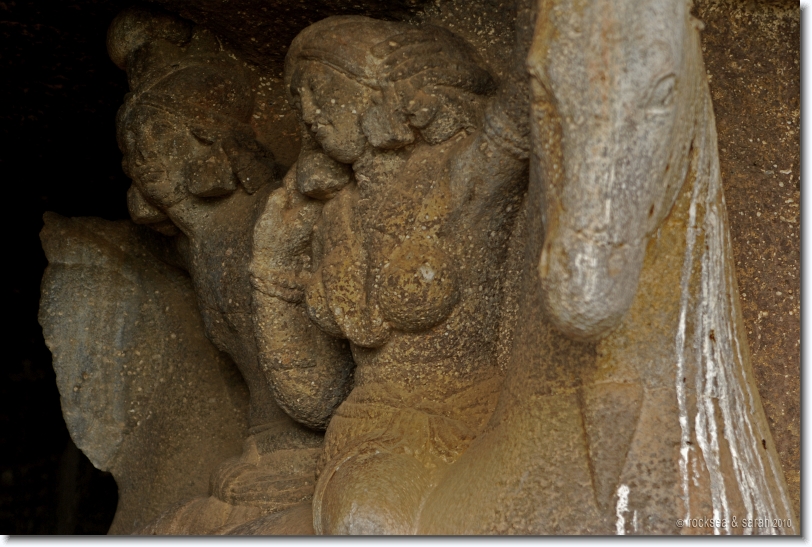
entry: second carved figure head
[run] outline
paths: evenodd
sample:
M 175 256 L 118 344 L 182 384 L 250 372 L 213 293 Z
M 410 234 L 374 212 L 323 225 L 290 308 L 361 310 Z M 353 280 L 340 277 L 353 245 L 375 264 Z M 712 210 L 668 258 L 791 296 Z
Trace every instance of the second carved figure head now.
M 354 163 L 368 144 L 377 149 L 397 149 L 421 139 L 430 144 L 442 143 L 462 129 L 475 127 L 480 119 L 485 97 L 495 89 L 494 82 L 476 52 L 463 40 L 447 30 L 429 25 L 418 27 L 403 23 L 374 20 L 359 16 L 341 16 L 328 18 L 306 28 L 293 42 L 287 55 L 285 77 L 290 96 L 311 136 L 331 158 L 343 163 Z

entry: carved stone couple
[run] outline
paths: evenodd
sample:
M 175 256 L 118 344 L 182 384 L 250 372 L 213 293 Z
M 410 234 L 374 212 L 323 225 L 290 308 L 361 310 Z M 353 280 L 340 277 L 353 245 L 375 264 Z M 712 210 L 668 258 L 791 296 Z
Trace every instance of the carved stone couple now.
M 128 198 L 133 219 L 176 237 L 191 274 L 209 338 L 235 359 L 251 390 L 252 442 L 259 439 L 267 422 L 281 420 L 269 410 L 268 393 L 297 422 L 327 432 L 317 465 L 313 523 L 316 533 L 412 533 L 417 530 L 420 508 L 446 466 L 452 464 L 482 428 L 495 405 L 501 378 L 496 355 L 507 244 L 526 184 L 527 132 L 525 85 L 497 96 L 495 83 L 472 47 L 446 29 L 349 17 L 330 18 L 305 29 L 294 41 L 287 56 L 285 82 L 302 123 L 303 151 L 275 190 L 272 158 L 256 140 L 248 123 L 254 104 L 249 80 L 240 66 L 223 55 L 208 33 L 135 12 L 118 17 L 110 32 L 114 59 L 127 71 L 133 89 L 118 117 L 125 171 L 134 179 Z M 150 532 L 210 532 L 245 518 L 250 511 L 210 518 L 228 497 L 220 495 L 216 500 L 198 500 L 165 514 Z M 229 491 L 217 480 L 240 484 L 260 480 L 273 498 L 275 468 L 247 462 L 246 447 L 242 458 L 216 473 L 215 491 Z M 260 460 L 280 451 L 311 451 L 304 431 L 295 444 L 276 443 Z
M 729 410 L 718 397 L 740 406 L 752 384 L 746 348 L 734 356 L 740 318 L 727 256 L 713 123 L 694 22 L 684 2 L 597 2 L 592 6 L 545 0 L 517 8 L 515 66 L 498 84 L 472 46 L 447 29 L 349 16 L 327 18 L 307 28 L 293 42 L 286 58 L 285 85 L 301 123 L 301 155 L 283 177 L 253 124 L 256 78 L 208 32 L 171 18 L 130 10 L 113 22 L 108 45 L 115 62 L 127 71 L 132 89 L 118 118 L 124 169 L 134 181 L 127 198 L 133 219 L 172 238 L 173 252 L 191 277 L 208 339 L 235 361 L 250 390 L 250 428 L 240 456 L 222 463 L 211 477 L 210 496 L 182 501 L 140 531 L 156 533 L 626 533 L 675 533 L 673 519 L 702 511 L 791 516 L 775 453 L 752 452 L 769 435 L 759 402 Z

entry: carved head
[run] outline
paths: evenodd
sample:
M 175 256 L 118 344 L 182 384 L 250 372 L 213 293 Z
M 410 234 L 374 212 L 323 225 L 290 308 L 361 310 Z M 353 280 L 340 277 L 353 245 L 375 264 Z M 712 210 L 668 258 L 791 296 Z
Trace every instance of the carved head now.
M 287 56 L 285 77 L 290 96 L 310 134 L 332 158 L 343 163 L 353 163 L 369 145 L 384 149 L 396 149 L 411 143 L 419 137 L 430 143 L 442 142 L 463 128 L 476 126 L 483 103 L 483 96 L 493 90 L 493 81 L 472 48 L 460 38 L 446 30 L 434 26 L 414 27 L 408 24 L 375 20 L 359 16 L 330 17 L 306 28 L 293 42 Z
M 117 116 L 118 141 L 123 155 L 124 172 L 134 180 L 127 199 L 134 222 L 149 224 L 164 233 L 173 233 L 176 222 L 170 210 L 188 199 L 222 197 L 237 191 L 240 186 L 250 194 L 275 178 L 273 155 L 257 141 L 253 128 L 249 124 L 255 99 L 249 76 L 239 61 L 228 55 L 216 37 L 202 29 L 193 29 L 186 23 L 173 17 L 140 10 L 127 10 L 114 20 L 108 34 L 108 48 L 112 59 L 127 72 L 131 90 Z
M 684 0 L 550 0 L 541 9 L 529 58 L 539 173 L 544 198 L 543 217 L 546 238 L 538 267 L 549 317 L 560 330 L 575 338 L 594 339 L 604 335 L 618 324 L 634 299 L 647 243 L 671 208 L 685 178 L 699 82 L 696 67 L 701 65 L 696 32 Z

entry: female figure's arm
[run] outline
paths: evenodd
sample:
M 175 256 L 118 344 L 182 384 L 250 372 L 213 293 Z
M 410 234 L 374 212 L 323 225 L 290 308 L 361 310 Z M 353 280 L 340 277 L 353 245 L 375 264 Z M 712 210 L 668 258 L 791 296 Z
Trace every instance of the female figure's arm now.
M 319 429 L 326 427 L 334 408 L 343 401 L 352 386 L 354 364 L 347 342 L 325 333 L 309 319 L 304 302 L 304 289 L 310 276 L 311 242 L 314 224 L 320 216 L 323 202 L 301 195 L 296 184 L 297 165 L 293 165 L 285 179 L 284 185 L 272 194 L 255 226 L 251 270 L 253 293 L 253 318 L 260 365 L 268 380 L 278 404 L 292 417 L 301 423 Z
M 527 181 L 525 173 L 530 149 L 530 87 L 526 61 L 535 26 L 536 2 L 525 0 L 518 0 L 515 24 L 515 41 L 512 67 L 486 106 L 481 127 L 464 144 L 462 150 L 452 156 L 450 168 L 452 190 L 451 195 L 460 203 L 473 199 L 483 207 L 500 200 L 499 196 L 513 195 L 517 192 L 523 192 Z

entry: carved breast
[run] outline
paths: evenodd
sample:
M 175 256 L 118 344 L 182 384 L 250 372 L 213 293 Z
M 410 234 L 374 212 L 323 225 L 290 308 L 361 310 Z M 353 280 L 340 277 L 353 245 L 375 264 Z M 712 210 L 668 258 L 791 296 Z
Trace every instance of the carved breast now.
M 326 204 L 316 230 L 320 257 L 314 257 L 315 271 L 306 295 L 310 317 L 328 333 L 342 335 L 360 346 L 377 347 L 384 343 L 392 329 L 408 332 L 426 330 L 442 322 L 450 313 L 459 299 L 458 282 L 451 257 L 443 249 L 443 242 L 438 235 L 446 213 L 444 200 L 439 198 L 420 150 L 378 154 L 355 167 L 356 184 L 350 184 Z
M 439 323 L 448 316 L 459 298 L 458 285 L 449 259 L 443 251 L 435 244 L 416 241 L 410 239 L 395 248 L 382 269 L 382 282 L 378 289 L 378 297 L 384 318 L 396 329 L 406 331 L 418 331 L 427 329 Z

